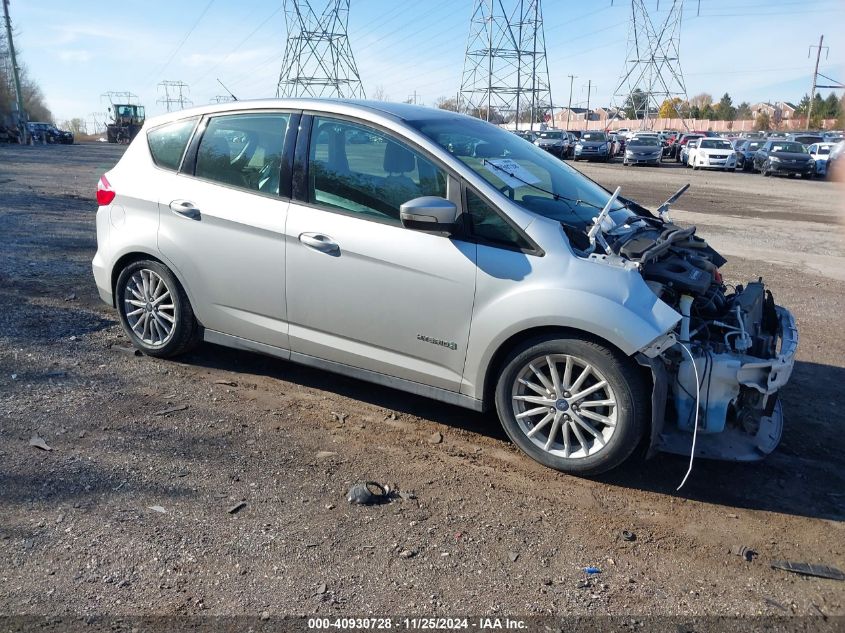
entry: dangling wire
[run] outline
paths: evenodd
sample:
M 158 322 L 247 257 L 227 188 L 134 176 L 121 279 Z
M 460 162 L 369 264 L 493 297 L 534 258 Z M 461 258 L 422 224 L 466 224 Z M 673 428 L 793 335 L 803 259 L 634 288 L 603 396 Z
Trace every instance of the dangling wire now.
M 676 491 L 679 491 L 685 484 L 692 470 L 696 445 L 699 415 L 700 393 L 700 388 L 699 377 L 695 360 L 689 348 L 679 341 L 678 343 L 687 354 L 691 360 L 694 372 L 696 388 L 696 403 L 693 434 L 692 445 L 688 469 L 684 477 Z

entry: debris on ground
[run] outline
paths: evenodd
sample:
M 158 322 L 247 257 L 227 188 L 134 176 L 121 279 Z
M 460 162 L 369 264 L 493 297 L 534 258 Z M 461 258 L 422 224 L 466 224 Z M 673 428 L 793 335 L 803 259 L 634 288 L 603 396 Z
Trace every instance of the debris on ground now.
M 331 415 L 336 419 L 338 423 L 343 424 L 347 418 L 349 414 L 332 411 L 331 410 Z
M 338 455 L 336 454 L 338 453 L 331 451 L 319 451 L 315 454 L 317 459 L 322 459 L 330 457 Z
M 130 355 L 139 357 L 142 356 L 141 351 L 133 347 L 122 345 L 114 344 L 110 346 L 110 350 Z
M 730 549 L 730 553 L 741 557 L 748 562 L 752 562 L 754 558 L 758 556 L 758 552 L 746 546 L 736 546 Z
M 784 605 L 777 601 L 771 598 L 763 596 L 764 602 L 768 605 L 779 609 L 785 612 L 788 612 L 788 609 Z
M 437 444 L 442 443 L 443 439 L 443 435 L 439 431 L 432 434 L 428 437 L 427 442 L 431 444 Z
M 602 573 L 600 568 L 592 566 L 588 566 L 583 569 L 583 571 L 587 574 L 598 574 Z
M 230 507 L 227 511 L 227 513 L 231 514 L 235 514 L 245 507 L 248 504 L 244 501 L 241 501 Z
M 154 506 L 149 506 L 148 509 L 152 510 L 159 513 L 167 513 L 167 510 L 163 507 L 159 505 L 152 505 Z
M 181 404 L 158 411 L 152 415 L 159 416 L 163 416 L 188 409 L 188 405 L 184 404 Z
M 514 552 L 510 552 L 508 556 L 511 561 L 511 562 L 515 562 L 518 560 L 519 556 L 519 554 Z
M 804 575 L 836 580 L 845 580 L 845 573 L 838 569 L 830 566 L 788 561 L 772 561 L 770 567 Z
M 321 583 L 317 588 L 316 590 L 316 594 L 321 595 L 327 593 L 327 586 L 325 583 Z
M 77 296 L 75 292 L 71 292 L 71 293 L 67 295 L 64 297 L 64 301 L 69 302 L 67 301 L 72 301 L 77 299 Z
M 29 445 L 40 449 L 46 451 L 50 451 L 54 450 L 45 442 L 46 441 L 35 433 L 29 440 Z
M 636 540 L 636 535 L 634 532 L 627 530 L 623 530 L 621 534 L 623 540 L 628 542 L 632 542 Z
M 401 490 L 398 494 L 400 498 L 407 501 L 408 500 L 416 500 L 417 498 L 416 494 L 412 492 L 402 491 Z
M 214 380 L 213 382 L 214 384 L 228 386 L 233 387 L 237 387 L 238 383 L 234 381 L 230 380 Z
M 350 488 L 347 495 L 347 499 L 350 503 L 360 505 L 374 505 L 388 502 L 390 497 L 388 488 L 374 481 L 368 481 L 361 483 L 356 483 Z
M 405 559 L 409 559 L 415 556 L 416 554 L 415 550 L 404 549 L 399 552 L 399 557 Z

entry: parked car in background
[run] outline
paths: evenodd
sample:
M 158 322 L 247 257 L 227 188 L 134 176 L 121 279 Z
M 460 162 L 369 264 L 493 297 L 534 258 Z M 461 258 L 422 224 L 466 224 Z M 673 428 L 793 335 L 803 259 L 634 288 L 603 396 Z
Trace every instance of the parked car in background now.
M 677 137 L 672 146 L 670 156 L 675 158 L 676 162 L 684 162 L 682 155 L 682 151 L 686 144 L 691 140 L 702 138 L 705 134 L 697 133 L 687 133 Z
M 624 153 L 625 148 L 627 140 L 624 135 L 616 133 L 609 133 L 609 138 L 611 142 L 611 156 L 615 157 Z
M 815 169 L 814 162 L 801 143 L 778 139 L 773 140 L 769 139 L 756 152 L 754 158 L 754 168 L 761 172 L 763 176 L 770 176 L 774 174 L 786 174 L 790 176 L 797 175 L 802 178 L 809 178 L 813 176 Z
M 824 138 L 822 135 L 812 134 L 792 134 L 787 137 L 789 140 L 800 143 L 806 147 L 816 143 L 820 143 L 824 142 Z
M 357 378 L 480 411 L 495 410 L 509 438 L 533 460 L 566 472 L 590 475 L 613 469 L 631 456 L 638 446 L 690 455 L 694 436 L 709 459 L 759 460 L 777 447 L 784 423 L 778 391 L 790 378 L 798 342 L 794 316 L 774 302 L 761 281 L 726 286 L 718 269 L 727 262 L 691 226 L 676 226 L 627 198 L 617 197 L 555 158 L 498 127 L 468 116 L 408 104 L 309 99 L 227 102 L 150 118 L 115 166 L 101 176 L 97 189 L 97 250 L 91 266 L 100 298 L 115 309 L 129 341 L 146 355 L 174 358 L 202 340 Z M 359 132 L 368 140 L 358 145 L 348 141 Z
M 810 145 L 807 150 L 809 154 L 813 159 L 815 163 L 815 175 L 821 177 L 827 176 L 828 160 L 832 149 L 835 147 L 835 143 L 822 142 Z
M 690 167 L 691 165 L 689 161 L 689 154 L 692 150 L 696 148 L 701 138 L 705 138 L 703 137 L 691 139 L 681 148 L 680 153 L 680 162 L 686 167 Z
M 836 143 L 844 139 L 845 139 L 845 135 L 840 131 L 828 131 L 823 133 L 824 142 L 829 142 Z
M 20 143 L 20 131 L 17 127 L 11 126 L 7 126 L 0 124 L 0 143 Z
M 583 159 L 588 160 L 601 160 L 605 162 L 609 161 L 611 157 L 611 143 L 605 132 L 595 131 L 585 131 L 576 143 L 574 149 L 574 154 L 573 159 L 576 161 Z
M 756 152 L 766 141 L 762 139 L 738 139 L 735 148 L 737 164 L 736 168 L 743 171 L 753 171 L 753 159 Z
M 567 132 L 562 130 L 547 130 L 539 132 L 534 144 L 538 147 L 562 159 L 568 154 L 570 143 Z
M 35 142 L 43 142 L 55 144 L 72 144 L 74 140 L 72 132 L 59 130 L 55 125 L 45 122 L 27 122 L 28 132 Z
M 513 130 L 512 132 L 516 135 L 528 141 L 533 143 L 536 139 L 538 135 L 538 133 L 534 131 L 530 130 Z
M 644 136 L 635 136 L 628 140 L 624 154 L 623 161 L 623 165 L 648 164 L 660 167 L 662 155 L 662 147 L 658 138 L 654 136 L 642 135 Z
M 719 138 L 710 138 L 706 137 L 698 140 L 695 148 L 690 150 L 689 163 L 694 170 L 701 169 L 709 169 L 734 170 L 736 167 L 736 153 L 730 141 Z
M 840 180 L 845 180 L 845 162 L 842 161 L 845 156 L 845 139 L 835 144 L 828 156 L 826 168 L 826 173 L 828 177 Z

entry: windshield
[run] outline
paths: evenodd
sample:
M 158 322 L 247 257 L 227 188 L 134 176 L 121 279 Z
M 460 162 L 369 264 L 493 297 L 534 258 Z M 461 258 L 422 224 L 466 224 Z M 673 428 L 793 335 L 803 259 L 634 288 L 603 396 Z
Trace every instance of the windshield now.
M 434 142 L 441 146 L 516 203 L 530 211 L 581 229 L 587 226 L 608 201 L 611 194 L 563 162 L 537 147 L 523 142 L 506 131 L 485 122 L 467 117 L 456 118 L 408 121 L 408 123 Z M 611 219 L 618 224 L 635 214 L 625 208 L 620 201 L 612 207 Z
M 773 144 L 771 148 L 771 152 L 780 152 L 801 153 L 805 153 L 804 147 L 800 143 L 792 142 L 778 142 Z
M 660 146 L 660 141 L 655 137 L 636 137 L 630 141 L 629 145 L 634 146 Z
M 540 138 L 547 139 L 560 139 L 562 136 L 562 132 L 541 132 L 539 135 Z
M 586 132 L 582 134 L 581 139 L 587 141 L 607 141 L 606 135 L 602 132 Z
M 729 141 L 706 139 L 700 142 L 700 147 L 703 149 L 720 149 L 727 150 L 734 149 Z

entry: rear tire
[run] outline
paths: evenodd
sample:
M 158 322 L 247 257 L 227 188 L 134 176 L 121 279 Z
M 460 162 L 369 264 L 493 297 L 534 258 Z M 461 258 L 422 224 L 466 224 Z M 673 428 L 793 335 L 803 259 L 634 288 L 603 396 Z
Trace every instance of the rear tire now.
M 185 353 L 195 345 L 199 336 L 199 326 L 187 296 L 179 282 L 169 269 L 161 263 L 153 260 L 140 260 L 130 264 L 120 272 L 115 288 L 115 299 L 122 326 L 136 348 L 151 356 L 165 358 L 176 356 Z
M 630 457 L 642 438 L 648 413 L 650 393 L 646 382 L 631 359 L 600 344 L 579 336 L 547 336 L 527 341 L 512 351 L 505 362 L 498 378 L 495 395 L 496 408 L 501 422 L 510 439 L 528 455 L 543 465 L 571 474 L 594 475 L 613 469 Z

